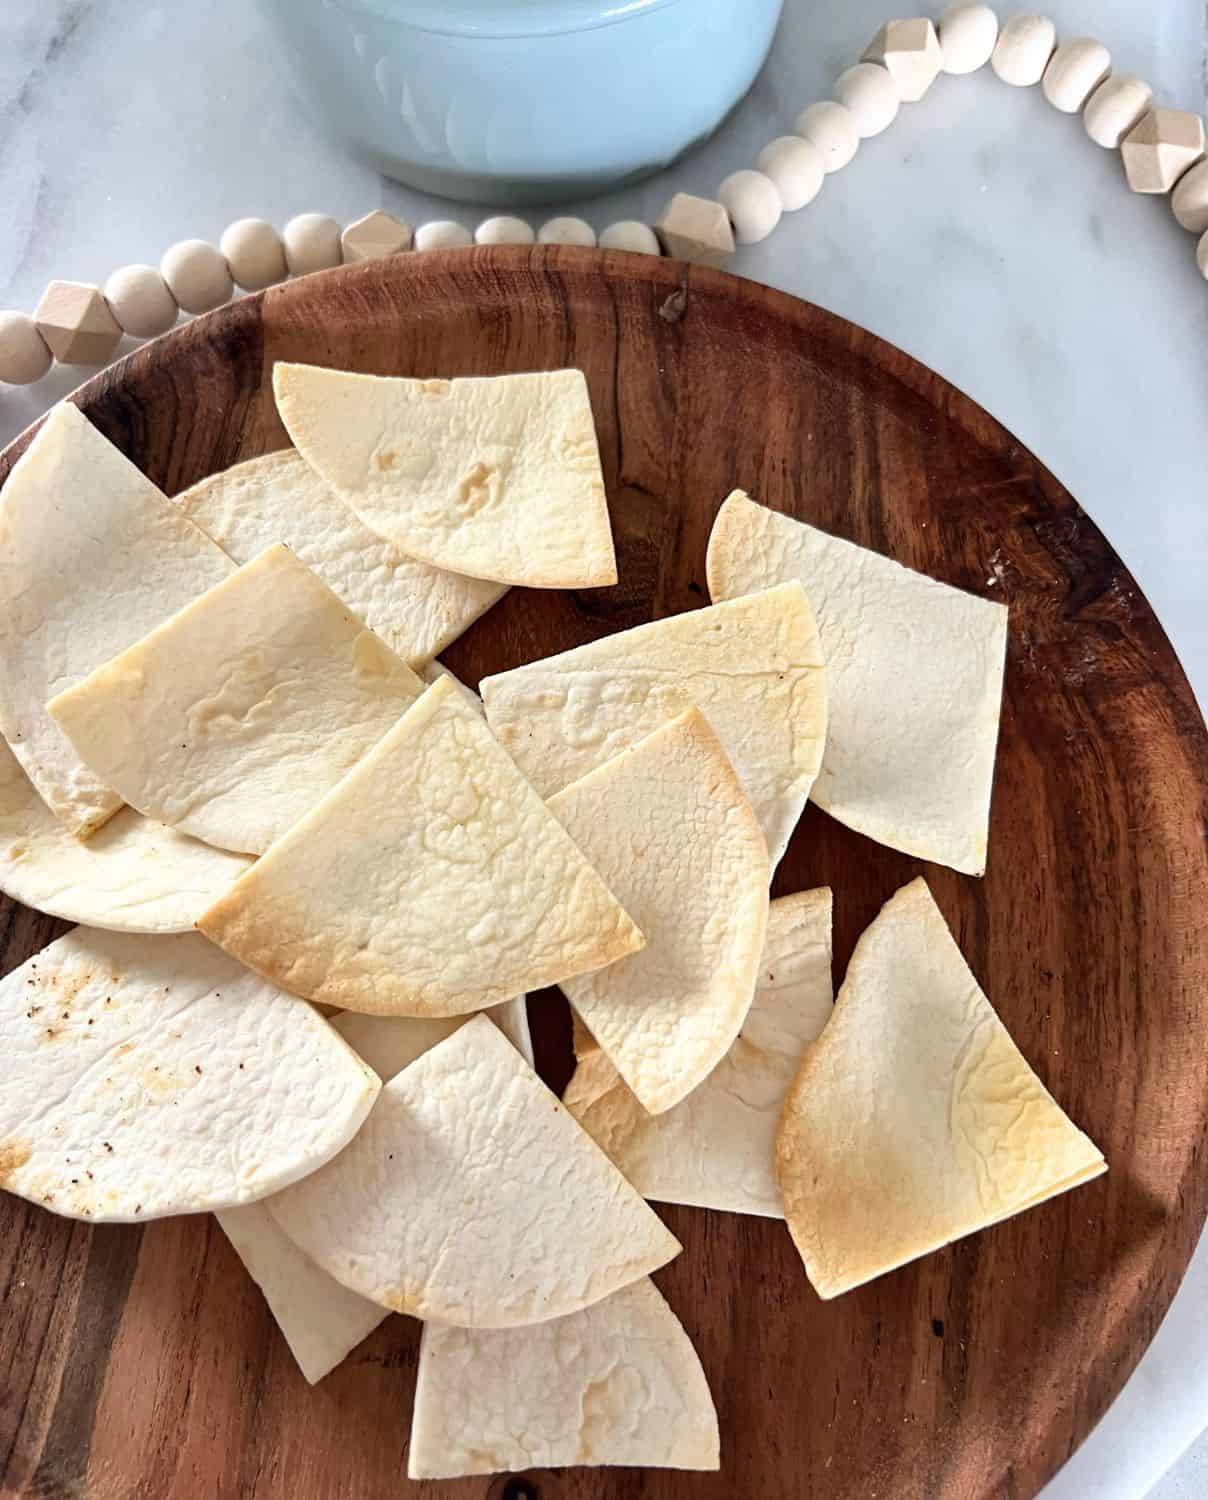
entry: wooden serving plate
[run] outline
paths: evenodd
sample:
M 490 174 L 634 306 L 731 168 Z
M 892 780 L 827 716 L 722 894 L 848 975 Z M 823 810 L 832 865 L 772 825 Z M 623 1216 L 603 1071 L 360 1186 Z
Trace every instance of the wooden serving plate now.
M 409 1495 L 558 1500 L 1031 1497 L 1077 1446 L 1116 1394 L 1157 1327 L 1188 1261 L 1208 1203 L 1208 736 L 1169 642 L 1129 574 L 1073 498 L 1007 432 L 942 379 L 860 329 L 794 299 L 717 272 L 685 269 L 657 259 L 542 247 L 407 256 L 314 276 L 232 305 L 150 345 L 84 387 L 78 399 L 93 421 L 170 494 L 221 467 L 285 444 L 269 388 L 274 360 L 299 359 L 370 372 L 452 376 L 580 365 L 589 379 L 618 543 L 620 585 L 583 594 L 513 591 L 445 655 L 466 681 L 706 601 L 704 551 L 714 512 L 731 486 L 953 583 L 1011 604 L 1009 657 L 987 876 L 975 881 L 880 848 L 809 808 L 776 879 L 777 894 L 829 883 L 836 893 L 836 976 L 861 930 L 896 887 L 923 871 L 978 977 L 1042 1080 L 1108 1155 L 1108 1176 L 825 1305 L 811 1292 L 783 1224 L 682 1208 L 662 1209 L 685 1252 L 656 1278 L 697 1345 L 720 1410 L 721 1475 L 585 1469 L 412 1486 L 404 1479 L 418 1326 L 395 1316 L 315 1390 L 304 1385 L 254 1286 L 210 1217 L 90 1229 L 6 1196 L 0 1202 L 0 1460 L 5 1496 L 322 1500 Z M 64 924 L 2 903 L 5 972 L 58 934 Z M 568 1069 L 566 1010 L 549 994 L 532 1003 L 545 1075 L 560 1086 Z M 3 476 L 25 439 L 0 458 Z

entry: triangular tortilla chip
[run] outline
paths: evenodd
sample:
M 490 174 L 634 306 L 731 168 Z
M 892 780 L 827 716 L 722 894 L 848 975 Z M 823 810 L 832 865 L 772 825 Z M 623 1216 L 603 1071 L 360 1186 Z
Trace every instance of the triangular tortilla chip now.
M 926 577 L 883 556 L 769 510 L 735 490 L 721 508 L 710 539 L 707 565 L 710 594 L 726 600 L 793 578 L 803 584 L 817 620 L 829 676 L 829 724 L 824 758 L 811 799 L 842 823 L 890 847 L 976 875 L 984 872 L 1007 635 L 1007 608 Z
M 363 760 L 200 919 L 198 927 L 245 964 L 308 999 L 368 1013 L 428 1016 L 461 1014 L 614 962 L 643 946 L 643 936 L 451 680 L 436 682 Z
M 799 817 L 822 759 L 826 730 L 826 677 L 818 634 L 801 586 L 791 583 L 762 594 L 656 621 L 483 680 L 479 686 L 491 727 L 539 791 L 548 796 L 580 778 L 691 706 L 700 708 L 716 732 L 764 829 L 774 869 Z
M 644 950 L 595 973 L 562 981 L 564 992 L 645 1109 L 654 1115 L 670 1109 L 703 1082 L 727 1053 L 745 1019 L 755 991 L 768 915 L 768 855 L 761 829 L 713 730 L 699 711 L 692 709 L 549 800 L 549 806 L 643 930 Z
M 272 375 L 278 411 L 299 453 L 366 526 L 410 557 L 472 577 L 535 587 L 580 588 L 616 584 L 617 574 L 606 497 L 590 403 L 582 371 L 570 370 L 447 380 L 379 377 L 278 362 Z
M 644 1278 L 583 1311 L 520 1330 L 483 1330 L 425 1325 L 421 1343 L 408 1458 L 408 1477 L 418 1480 L 581 1465 L 618 1465 L 703 1470 L 719 1468 L 719 1438 L 716 1412 L 700 1360 L 680 1322 L 649 1279 Z
M 49 698 L 78 681 L 235 568 L 226 554 L 195 526 L 69 402 L 53 409 L 0 492 L 0 730 L 41 796 L 70 831 L 84 838 L 119 810 L 121 799 L 86 767 L 44 706 Z
M 171 933 L 191 930 L 200 914 L 249 866 L 248 858 L 213 848 L 123 808 L 85 843 L 67 831 L 39 796 L 5 743 L 0 739 L 0 892 L 30 907 L 90 927 L 141 933 Z
M 313 1385 L 330 1372 L 388 1316 L 388 1310 L 348 1290 L 311 1261 L 280 1228 L 262 1201 L 242 1207 L 218 1212 L 216 1219 L 263 1295 L 305 1379 Z
M 279 1224 L 313 1260 L 351 1289 L 397 1311 L 465 1326 L 505 1327 L 542 1321 L 586 1307 L 662 1265 L 681 1249 L 675 1239 L 486 1016 L 476 1016 L 386 1084 L 368 1121 L 352 1144 L 329 1166 L 273 1199 L 270 1207 Z
M 0 980 L 0 1055 L 5 1059 L 0 1101 L 0 1186 L 69 1217 L 105 1221 L 127 1221 L 234 1206 L 263 1198 L 323 1165 L 355 1135 L 379 1092 L 379 1080 L 315 1011 L 247 972 L 195 934 L 137 937 L 78 928 Z
M 857 943 L 829 1025 L 808 1051 L 785 1100 L 776 1146 L 777 1166 L 789 1226 L 813 1287 L 828 1299 L 1102 1173 L 1107 1167 L 1093 1142 L 1070 1122 L 1025 1061 L 968 968 L 925 882 L 920 877 L 891 898 Z
M 783 1097 L 800 1064 L 803 1048 L 820 1034 L 831 1014 L 831 892 L 826 888 L 787 896 L 771 903 L 758 985 L 741 1033 L 714 1071 L 676 1107 L 658 1116 L 647 1114 L 602 1050 L 576 1031 L 578 1065 L 563 1102 L 640 1193 L 649 1199 L 783 1219 L 785 1210 L 774 1170 L 774 1143 Z
M 334 786 L 394 724 L 423 691 L 424 683 L 283 544 L 276 544 L 47 705 L 53 717 L 91 769 L 140 812 L 218 847 L 261 854 Z
M 283 542 L 409 665 L 418 668 L 450 644 L 506 592 L 506 586 L 443 571 L 409 557 L 368 529 L 333 493 L 295 450 L 290 449 L 254 458 L 211 476 L 174 497 L 173 503 L 239 563 L 247 563 L 276 542 Z
M 348 1290 L 306 1256 L 277 1223 L 265 1201 L 217 1213 L 218 1222 L 262 1292 L 305 1378 L 312 1384 L 323 1378 L 388 1315 L 385 1308 Z M 464 1018 L 429 1019 L 368 1016 L 346 1011 L 333 1019 L 332 1026 L 384 1083 L 463 1024 Z M 524 996 L 485 1012 L 531 1065 L 532 1051 Z

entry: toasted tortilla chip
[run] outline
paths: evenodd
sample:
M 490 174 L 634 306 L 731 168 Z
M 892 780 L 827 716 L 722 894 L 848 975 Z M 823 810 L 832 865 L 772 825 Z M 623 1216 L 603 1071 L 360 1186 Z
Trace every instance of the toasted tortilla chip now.
M 655 1269 L 677 1254 L 681 1246 L 489 1020 L 477 1015 L 386 1084 L 361 1134 L 328 1167 L 274 1198 L 269 1207 L 280 1225 L 311 1258 L 347 1287 L 394 1310 L 464 1326 L 505 1327 L 536 1322 L 580 1310 Z
M 385 1084 L 413 1062 L 466 1023 L 466 1016 L 423 1018 L 366 1015 L 348 1011 L 334 1018 L 332 1024 Z M 525 996 L 521 996 L 484 1011 L 531 1067 L 534 1061 Z
M 830 713 L 825 753 L 811 799 L 845 825 L 890 847 L 978 876 L 984 872 L 1007 637 L 1007 608 L 908 570 L 890 559 L 769 510 L 735 490 L 721 508 L 710 539 L 707 565 L 710 594 L 726 600 L 793 578 L 803 584 L 816 617 L 827 664 Z
M 392 727 L 423 691 L 423 682 L 283 544 L 277 544 L 50 703 L 49 711 L 91 769 L 140 812 L 218 847 L 261 854 L 308 810 Z
M 95 928 L 144 933 L 171 933 L 191 930 L 198 918 L 249 865 L 248 858 L 213 848 L 123 808 L 85 843 L 73 836 L 46 806 L 6 745 L 0 739 L 0 891 L 15 900 L 52 915 Z
M 313 1263 L 280 1228 L 263 1202 L 217 1212 L 218 1223 L 261 1291 L 306 1381 L 313 1385 L 330 1372 L 388 1316 L 388 1310 L 348 1290 Z
M 647 1113 L 580 1022 L 576 1034 L 577 1067 L 563 1102 L 640 1193 L 648 1199 L 783 1219 L 785 1209 L 774 1169 L 774 1143 L 783 1097 L 800 1064 L 803 1048 L 820 1034 L 831 1014 L 831 892 L 821 888 L 772 901 L 755 997 L 740 1034 L 713 1072 L 676 1107 L 656 1117 Z
M 69 1217 L 102 1221 L 128 1221 L 235 1206 L 265 1197 L 324 1164 L 353 1138 L 381 1087 L 377 1078 L 315 1011 L 241 968 L 195 934 L 136 937 L 77 928 L 0 981 L 0 1186 Z
M 574 370 L 443 380 L 378 377 L 278 362 L 273 373 L 278 412 L 302 457 L 366 526 L 410 557 L 475 578 L 540 587 L 590 587 L 615 584 L 617 575 L 606 497 L 590 403 L 582 371 Z
M 42 798 L 70 831 L 84 838 L 120 809 L 121 799 L 84 764 L 44 706 L 50 697 L 75 683 L 234 569 L 232 561 L 69 403 L 57 405 L 0 490 L 0 730 Z
M 821 763 L 826 731 L 826 678 L 818 635 L 801 586 L 791 583 L 752 597 L 656 621 L 483 680 L 479 686 L 491 727 L 539 791 L 548 796 L 591 771 L 686 709 L 698 706 L 716 732 L 764 829 L 773 869 L 783 853 Z
M 728 1051 L 745 1019 L 755 991 L 768 916 L 768 854 L 760 825 L 717 738 L 702 714 L 693 708 L 549 800 L 549 806 L 643 930 L 647 945 L 639 952 L 597 972 L 562 981 L 563 990 L 640 1103 L 652 1115 L 671 1109 L 706 1079 Z
M 620 1465 L 702 1470 L 719 1468 L 719 1436 L 716 1412 L 700 1360 L 680 1322 L 649 1279 L 644 1278 L 582 1311 L 523 1330 L 484 1330 L 426 1325 L 422 1335 L 408 1459 L 410 1479 L 441 1478 L 573 1465 Z
M 304 997 L 371 1014 L 442 1016 L 484 1009 L 522 993 L 612 963 L 644 945 L 640 932 L 450 679 L 434 684 L 350 774 L 289 832 L 198 921 L 199 928 L 243 963 Z
M 789 1227 L 815 1290 L 828 1299 L 1102 1173 L 1107 1167 L 1094 1143 L 1070 1122 L 1025 1061 L 968 968 L 925 882 L 920 877 L 891 897 L 856 946 L 829 1025 L 808 1051 L 786 1098 L 776 1144 L 776 1161 Z
M 239 563 L 247 563 L 278 541 L 286 544 L 403 660 L 417 669 L 450 644 L 506 592 L 506 586 L 440 570 L 409 557 L 365 527 L 293 448 L 255 458 L 213 475 L 174 497 L 173 503 Z

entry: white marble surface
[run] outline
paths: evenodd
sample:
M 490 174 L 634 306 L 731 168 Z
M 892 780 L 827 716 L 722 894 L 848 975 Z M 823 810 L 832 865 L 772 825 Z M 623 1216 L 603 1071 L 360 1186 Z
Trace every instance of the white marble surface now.
M 970 393 L 1014 430 L 1076 494 L 1132 568 L 1174 641 L 1202 704 L 1208 701 L 1208 288 L 1195 271 L 1192 238 L 1176 227 L 1164 201 L 1133 197 L 1123 188 L 1117 156 L 1090 145 L 1078 122 L 1049 110 L 1038 91 L 1009 90 L 989 74 L 942 80 L 922 104 L 905 107 L 897 123 L 764 244 L 741 251 L 735 269 L 826 305 L 900 344 Z M 320 134 L 282 74 L 272 33 L 248 0 L 2 0 L 0 33 L 0 306 L 32 308 L 50 276 L 101 281 L 116 265 L 157 257 L 177 237 L 217 237 L 228 220 L 252 213 L 278 221 L 312 207 L 348 220 L 381 203 L 412 218 L 449 216 L 450 209 L 381 180 Z M 1110 1414 L 1046 1493 L 1046 1500 L 1183 1500 L 1208 1494 L 1208 1374 L 1208 1246 L 1203 1244 L 1171 1314 Z M 751 95 L 720 133 L 664 179 L 583 209 L 598 228 L 619 216 L 653 217 L 673 186 L 707 193 L 818 97 L 893 10 L 886 0 L 789 0 L 772 58 Z M 1148 78 L 1163 101 L 1203 111 L 1208 103 L 1208 17 L 1203 0 L 1053 0 L 1051 11 L 1062 34 L 1096 33 L 1113 49 L 1119 66 Z M 75 382 L 63 371 L 28 393 L 0 393 L 0 440 L 5 440 Z

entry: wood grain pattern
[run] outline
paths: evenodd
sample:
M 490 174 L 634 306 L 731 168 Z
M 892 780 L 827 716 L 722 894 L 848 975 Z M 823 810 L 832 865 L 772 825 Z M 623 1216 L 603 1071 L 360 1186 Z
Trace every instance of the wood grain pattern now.
M 659 315 L 683 268 L 646 258 L 539 247 L 406 257 L 308 278 L 241 302 L 153 344 L 87 385 L 78 399 L 94 421 L 170 493 L 223 466 L 283 444 L 268 385 L 274 359 L 304 359 L 367 371 L 448 376 L 580 364 L 590 380 L 619 547 L 620 585 L 579 595 L 513 591 L 445 656 L 467 680 L 705 602 L 704 546 L 716 508 L 731 486 L 963 587 L 995 591 L 1011 605 L 1011 639 L 987 878 L 974 881 L 877 847 L 809 808 L 780 871 L 776 893 L 829 882 L 836 892 L 838 976 L 862 927 L 895 888 L 924 870 L 976 973 L 1042 1079 L 1107 1153 L 1109 1176 L 827 1305 L 812 1295 L 783 1225 L 680 1208 L 662 1210 L 686 1252 L 657 1278 L 698 1346 L 720 1409 L 725 1467 L 718 1476 L 587 1470 L 410 1486 L 403 1477 L 418 1328 L 394 1317 L 317 1390 L 307 1389 L 229 1246 L 205 1217 L 92 1231 L 6 1197 L 0 1204 L 0 1462 L 5 1495 L 96 1497 L 499 1497 L 533 1500 L 711 1500 L 730 1497 L 1030 1498 L 1100 1417 L 1151 1337 L 1184 1270 L 1208 1202 L 1208 856 L 1208 740 L 1185 679 L 1145 599 L 1078 504 L 1001 427 L 943 381 L 871 336 L 815 308 L 716 272 L 691 271 L 681 317 Z M 60 925 L 6 905 L 0 912 L 6 970 L 51 938 Z M 534 1004 L 546 1074 L 566 1076 L 566 1013 L 547 995 Z

